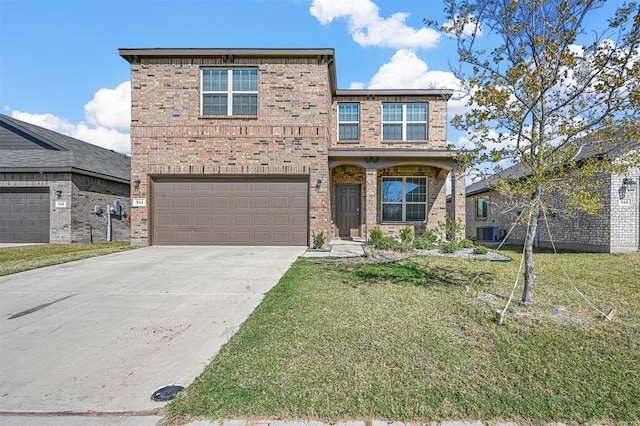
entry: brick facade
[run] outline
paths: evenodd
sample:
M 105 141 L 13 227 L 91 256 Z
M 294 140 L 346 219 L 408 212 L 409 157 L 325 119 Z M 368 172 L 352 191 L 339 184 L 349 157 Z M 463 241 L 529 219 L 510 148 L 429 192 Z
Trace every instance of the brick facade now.
M 107 241 L 106 232 L 106 214 L 97 215 L 94 212 L 94 205 L 101 205 L 103 210 L 116 199 L 120 201 L 123 209 L 128 213 L 130 209 L 129 200 L 129 185 L 96 177 L 91 177 L 73 173 L 0 173 L 0 186 L 8 188 L 48 188 L 50 203 L 50 234 L 49 243 L 78 243 L 103 242 Z M 129 225 L 127 217 L 112 215 L 112 241 L 129 241 Z M 59 197 L 57 191 L 61 191 Z
M 365 237 L 369 229 L 379 223 L 379 192 L 381 176 L 390 173 L 419 173 L 428 177 L 429 208 L 425 225 L 432 226 L 445 217 L 445 178 L 453 166 L 452 155 L 446 152 L 446 103 L 451 93 L 444 91 L 336 91 L 333 52 L 326 49 L 254 50 L 232 49 L 121 49 L 120 54 L 132 65 L 132 181 L 140 180 L 139 188 L 132 188 L 131 197 L 146 200 L 146 206 L 132 207 L 132 244 L 150 245 L 150 220 L 153 182 L 157 177 L 178 177 L 303 176 L 309 180 L 309 234 L 323 232 L 330 237 L 338 234 L 335 225 L 335 185 L 339 183 L 361 184 L 361 236 Z M 201 70 L 208 67 L 249 67 L 258 69 L 258 111 L 256 117 L 206 117 L 201 115 Z M 428 141 L 382 142 L 382 102 L 419 102 L 428 104 Z M 337 104 L 346 101 L 361 104 L 360 139 L 355 143 L 342 143 L 337 140 Z M 356 157 L 344 159 L 339 151 L 346 148 Z M 390 224 L 385 228 L 396 229 L 399 224 Z M 371 150 L 380 151 L 374 157 Z
M 639 191 L 624 191 L 624 198 L 622 195 L 623 179 L 631 176 L 637 183 L 640 176 L 638 169 L 633 169 L 623 176 L 615 175 L 602 178 L 605 184 L 597 189 L 602 199 L 602 207 L 597 215 L 590 215 L 583 212 L 571 215 L 565 213 L 562 201 L 558 199 L 549 200 L 557 211 L 548 218 L 551 237 L 543 218 L 539 221 L 539 245 L 543 247 L 551 247 L 551 239 L 558 249 L 609 253 L 640 250 L 640 202 Z M 518 215 L 519 211 L 505 211 L 503 197 L 494 191 L 490 191 L 468 197 L 466 207 L 466 235 L 470 238 L 476 238 L 478 226 L 498 226 L 501 235 L 506 235 Z M 519 244 L 524 242 L 526 231 L 526 225 L 516 225 L 509 237 L 508 241 Z M 478 199 L 489 201 L 489 210 L 487 219 L 476 217 L 476 204 Z

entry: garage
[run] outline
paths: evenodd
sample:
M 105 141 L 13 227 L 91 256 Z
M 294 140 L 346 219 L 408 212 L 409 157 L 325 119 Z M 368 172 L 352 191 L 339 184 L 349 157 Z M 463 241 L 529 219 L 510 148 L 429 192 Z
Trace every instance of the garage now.
M 158 178 L 153 180 L 152 192 L 152 245 L 236 245 L 279 246 L 308 246 L 308 178 L 289 178 L 180 179 Z
M 0 243 L 49 243 L 50 212 L 49 197 L 49 187 L 41 188 L 0 188 Z

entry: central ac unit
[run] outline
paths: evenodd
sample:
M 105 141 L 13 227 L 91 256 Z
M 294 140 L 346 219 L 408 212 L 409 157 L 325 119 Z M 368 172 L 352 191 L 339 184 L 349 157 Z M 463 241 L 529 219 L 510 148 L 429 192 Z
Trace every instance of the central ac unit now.
M 477 241 L 498 241 L 498 227 L 492 226 L 485 226 L 483 227 L 477 227 Z

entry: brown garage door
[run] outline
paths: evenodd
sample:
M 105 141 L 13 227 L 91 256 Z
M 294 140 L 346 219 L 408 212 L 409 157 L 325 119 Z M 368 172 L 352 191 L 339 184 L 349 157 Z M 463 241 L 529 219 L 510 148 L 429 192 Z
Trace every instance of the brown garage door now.
M 153 186 L 152 221 L 152 244 L 161 245 L 308 245 L 308 181 L 301 179 L 267 179 L 253 180 L 237 179 L 199 179 L 195 180 L 173 179 L 155 179 Z
M 0 188 L 0 242 L 5 243 L 49 243 L 49 223 L 50 219 L 49 188 Z

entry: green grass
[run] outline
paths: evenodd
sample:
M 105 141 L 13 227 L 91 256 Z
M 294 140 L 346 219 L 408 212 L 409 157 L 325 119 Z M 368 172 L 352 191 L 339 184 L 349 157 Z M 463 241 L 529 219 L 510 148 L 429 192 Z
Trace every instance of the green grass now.
M 513 262 L 493 263 L 436 257 L 416 257 L 384 264 L 359 263 L 347 260 L 299 259 L 196 381 L 168 405 L 166 423 L 202 417 L 215 419 L 230 418 L 314 419 L 332 422 L 350 419 L 372 419 L 410 421 L 463 420 L 584 423 L 597 422 L 634 423 L 640 421 L 640 253 L 617 255 L 587 254 L 562 254 L 561 261 L 574 281 L 601 311 L 615 305 L 617 312 L 612 322 L 600 318 L 566 282 L 552 254 L 536 253 L 538 279 L 534 307 L 527 310 L 513 302 L 503 326 L 494 321 L 494 310 L 503 308 L 515 280 L 520 255 L 516 250 L 506 249 Z M 472 286 L 468 285 L 480 272 L 480 277 Z
M 115 242 L 108 243 L 76 244 L 43 244 L 0 248 L 0 276 L 12 274 L 42 267 L 49 266 L 101 255 L 128 250 L 134 248 L 129 243 Z

